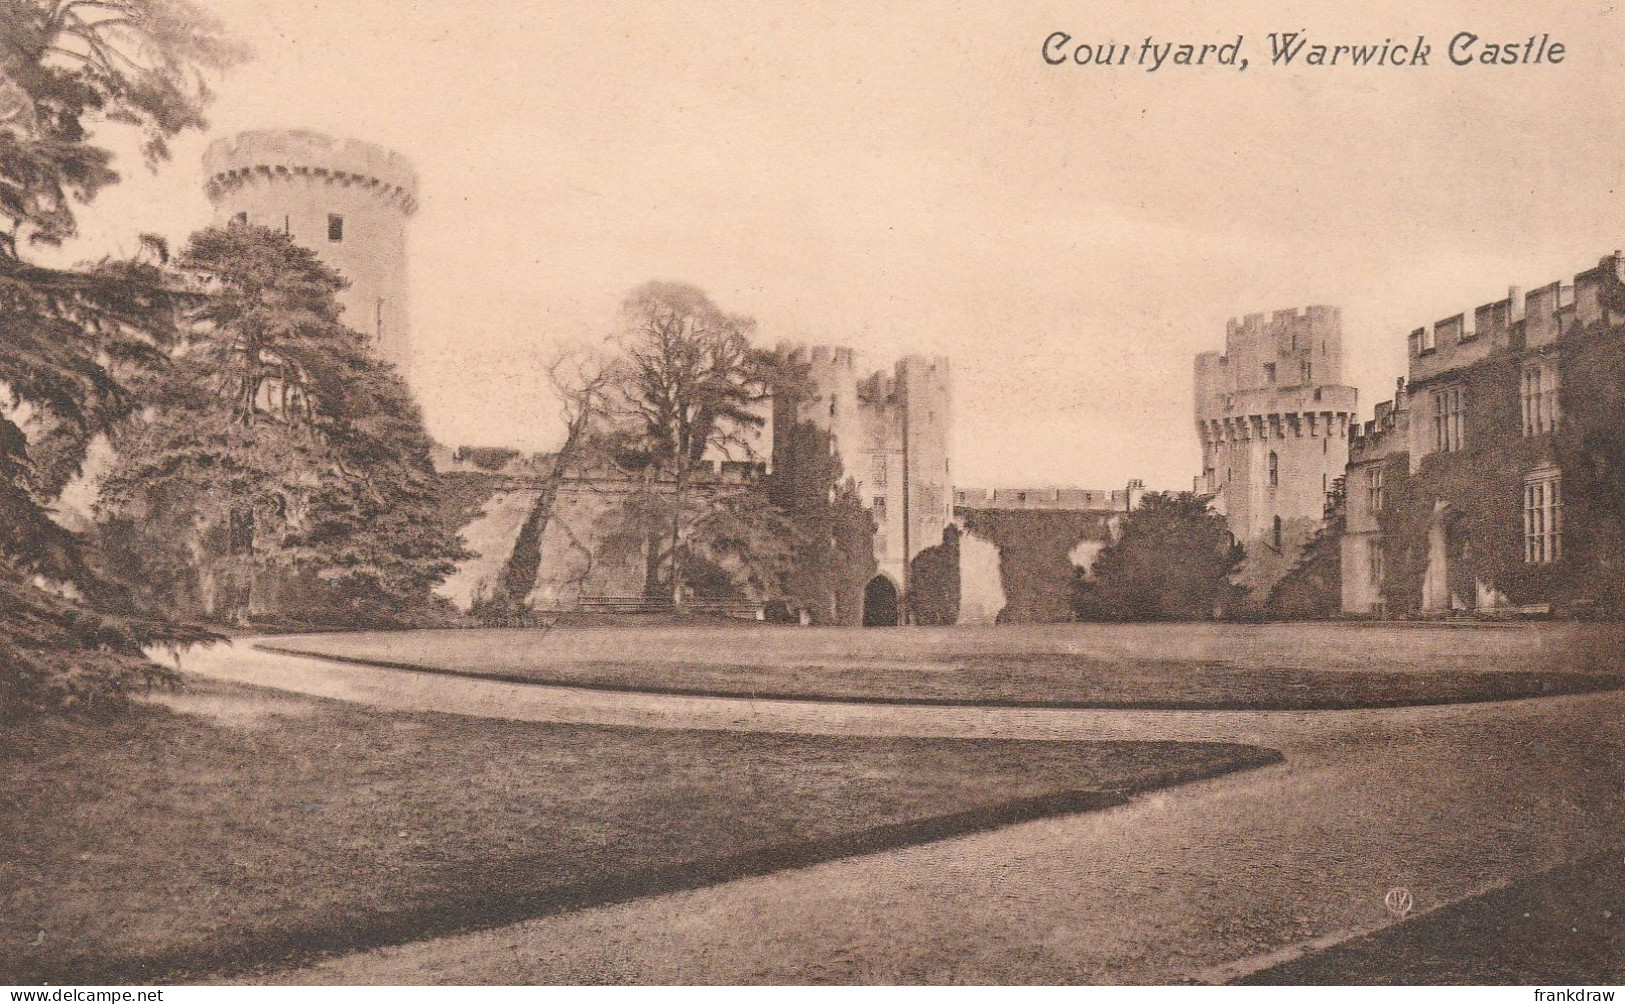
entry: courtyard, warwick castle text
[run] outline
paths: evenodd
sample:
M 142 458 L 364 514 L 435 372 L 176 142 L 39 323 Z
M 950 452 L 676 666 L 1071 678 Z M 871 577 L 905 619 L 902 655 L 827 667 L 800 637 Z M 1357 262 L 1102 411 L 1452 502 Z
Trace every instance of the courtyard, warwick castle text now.
M 1217 67 L 1246 71 L 1256 55 L 1262 65 L 1283 68 L 1424 68 L 1434 66 L 1477 68 L 1538 67 L 1562 65 L 1568 54 L 1567 44 L 1542 31 L 1519 38 L 1488 38 L 1469 30 L 1458 31 L 1438 46 L 1426 35 L 1347 40 L 1325 40 L 1301 30 L 1266 33 L 1263 44 L 1249 41 L 1246 35 L 1198 41 L 1148 36 L 1136 43 L 1090 38 L 1060 29 L 1044 38 L 1040 53 L 1050 66 L 1135 67 L 1149 73 L 1178 68 Z

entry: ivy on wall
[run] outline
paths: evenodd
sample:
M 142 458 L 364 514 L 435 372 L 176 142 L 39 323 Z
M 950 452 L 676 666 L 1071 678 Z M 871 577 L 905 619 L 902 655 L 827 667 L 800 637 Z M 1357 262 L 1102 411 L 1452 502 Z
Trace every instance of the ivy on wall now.
M 1408 454 L 1399 453 L 1387 459 L 1385 507 L 1376 517 L 1384 539 L 1384 599 L 1390 611 L 1415 612 L 1422 607 L 1432 531 L 1442 532 L 1448 566 L 1448 588 L 1466 607 L 1473 604 L 1477 583 L 1492 585 L 1514 604 L 1578 605 L 1617 617 L 1625 610 L 1625 392 L 1625 328 L 1608 317 L 1583 329 L 1565 332 L 1558 348 L 1562 424 L 1557 433 L 1524 437 L 1520 393 L 1522 365 L 1535 353 L 1504 351 L 1411 388 L 1411 421 L 1429 423 L 1422 433 L 1432 435 L 1432 391 L 1448 384 L 1463 387 L 1466 395 L 1464 450 L 1428 454 L 1410 475 Z M 1549 464 L 1559 469 L 1562 481 L 1563 558 L 1555 563 L 1535 564 L 1525 562 L 1523 500 L 1526 475 Z M 1603 300 L 1613 314 L 1625 306 L 1625 292 L 1610 275 Z
M 994 544 L 1000 552 L 1000 579 L 1007 603 L 998 617 L 999 623 L 1049 623 L 1073 620 L 1072 599 L 1076 570 L 1069 555 L 1079 543 L 1088 540 L 1107 541 L 1111 538 L 1106 524 L 1113 514 L 1096 512 L 1003 510 L 961 509 L 960 519 L 967 531 Z

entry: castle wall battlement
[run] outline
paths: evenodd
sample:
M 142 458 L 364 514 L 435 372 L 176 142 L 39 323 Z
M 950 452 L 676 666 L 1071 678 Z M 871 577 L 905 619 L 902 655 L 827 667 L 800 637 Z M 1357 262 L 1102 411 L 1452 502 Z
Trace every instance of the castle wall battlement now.
M 202 157 L 210 198 L 218 198 L 221 191 L 256 175 L 290 174 L 315 177 L 341 184 L 355 184 L 376 190 L 383 197 L 396 202 L 410 215 L 417 207 L 418 178 L 407 158 L 375 144 L 303 130 L 252 130 L 211 142 Z
M 1090 489 L 1074 487 L 1006 488 L 964 488 L 954 490 L 955 510 L 992 510 L 1125 512 L 1137 506 L 1144 494 L 1143 483 L 1136 481 L 1124 489 Z
M 1600 259 L 1597 267 L 1574 276 L 1572 284 L 1556 280 L 1522 295 L 1516 286 L 1510 288 L 1506 298 L 1477 306 L 1470 314 L 1461 313 L 1412 330 L 1407 337 L 1410 383 L 1419 384 L 1474 364 L 1498 350 L 1519 350 L 1551 345 L 1567 334 L 1601 319 L 1603 312 L 1601 296 L 1606 283 L 1625 280 L 1625 253 L 1617 251 Z

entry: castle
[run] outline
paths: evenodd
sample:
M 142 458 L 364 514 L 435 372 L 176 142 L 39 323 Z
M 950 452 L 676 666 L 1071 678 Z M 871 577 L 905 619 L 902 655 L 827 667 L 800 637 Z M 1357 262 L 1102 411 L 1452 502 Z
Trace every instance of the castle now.
M 1249 556 L 1240 581 L 1256 593 L 1264 592 L 1293 566 L 1305 544 L 1323 524 L 1327 495 L 1348 461 L 1348 426 L 1356 418 L 1357 390 L 1342 383 L 1342 333 L 1339 309 L 1313 305 L 1302 311 L 1286 310 L 1227 322 L 1225 353 L 1209 352 L 1196 356 L 1194 374 L 1196 431 L 1201 445 L 1203 470 L 1194 483 L 1194 491 L 1214 496 L 1214 509 L 1224 514 L 1232 535 L 1246 547 Z
M 891 370 L 860 374 L 851 348 L 820 346 L 790 350 L 790 358 L 807 365 L 811 391 L 808 398 L 791 406 L 795 414 L 779 414 L 783 406 L 775 402 L 775 426 L 786 421 L 807 421 L 828 432 L 875 523 L 874 552 L 878 571 L 865 590 L 864 622 L 869 624 L 902 623 L 908 606 L 913 559 L 926 549 L 940 544 L 955 515 L 949 454 L 952 414 L 949 360 L 943 357 L 904 356 Z
M 370 337 L 380 356 L 405 370 L 411 355 L 406 257 L 406 223 L 417 207 L 417 176 L 409 162 L 398 154 L 369 143 L 299 130 L 260 130 L 214 141 L 204 152 L 205 186 L 220 223 L 243 222 L 283 231 L 316 254 L 351 283 L 339 296 L 345 324 Z
M 965 533 L 961 557 L 965 620 L 990 620 L 1004 612 L 1019 619 L 1065 619 L 1074 565 L 1088 562 L 1109 539 L 1116 514 L 1133 507 L 1143 490 L 1137 482 L 1122 490 L 1042 489 L 954 490 L 951 462 L 952 398 L 948 359 L 906 355 L 887 370 L 861 371 L 850 347 L 785 348 L 808 367 L 810 394 L 796 401 L 774 401 L 771 429 L 803 421 L 825 431 L 876 524 L 873 555 L 878 569 L 863 592 L 863 622 L 875 626 L 911 620 L 916 559 Z M 369 336 L 380 357 L 405 368 L 411 356 L 406 259 L 407 222 L 417 208 L 418 178 L 406 158 L 373 144 L 300 130 L 259 130 L 217 140 L 204 152 L 205 187 L 220 223 L 240 222 L 279 229 L 316 254 L 351 283 L 339 296 L 345 323 Z M 553 519 L 537 540 L 525 530 L 548 460 L 512 461 L 500 471 L 479 472 L 442 449 L 436 461 L 454 493 L 486 495 L 463 530 L 479 557 L 457 571 L 442 590 L 464 608 L 515 560 L 536 572 L 525 603 L 539 609 L 568 609 L 640 595 L 647 569 L 637 560 L 605 560 L 597 552 L 600 516 L 631 487 L 608 474 L 573 476 L 561 487 Z M 759 465 L 708 458 L 714 468 L 704 482 L 721 492 L 760 472 Z M 1024 542 L 1020 547 L 979 535 L 1005 533 L 1017 509 Z M 1030 582 L 1042 578 L 1041 598 L 1023 596 Z M 1042 546 L 1033 551 L 1029 524 L 1041 528 Z
M 1503 298 L 1408 333 L 1408 373 L 1353 438 L 1347 473 L 1346 527 L 1341 542 L 1341 610 L 1352 615 L 1447 614 L 1455 610 L 1549 612 L 1562 605 L 1578 612 L 1601 605 L 1620 608 L 1625 541 L 1617 451 L 1625 405 L 1625 357 L 1618 340 L 1625 319 L 1625 254 L 1616 251 L 1568 283 L 1555 281 L 1522 295 L 1516 286 Z

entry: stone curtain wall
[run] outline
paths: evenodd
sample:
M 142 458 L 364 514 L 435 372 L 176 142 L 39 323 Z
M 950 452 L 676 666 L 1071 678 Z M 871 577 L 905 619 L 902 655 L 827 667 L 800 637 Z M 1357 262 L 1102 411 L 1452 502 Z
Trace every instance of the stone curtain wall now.
M 999 554 L 999 587 L 1004 597 L 1004 607 L 995 615 L 998 623 L 1053 623 L 1073 620 L 1072 595 L 1079 568 L 1071 557 L 1083 542 L 1110 542 L 1112 520 L 1119 514 L 1097 511 L 958 509 L 957 516 L 966 533 L 961 542 L 961 556 L 977 555 L 981 541 L 994 546 Z M 989 591 L 974 578 L 980 566 L 969 566 L 962 560 L 963 594 L 983 596 Z

